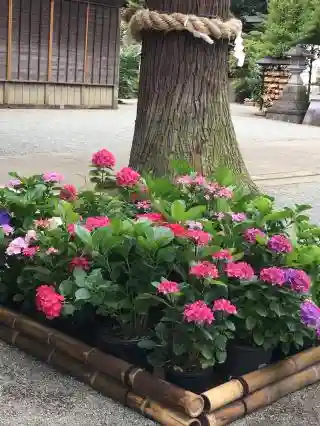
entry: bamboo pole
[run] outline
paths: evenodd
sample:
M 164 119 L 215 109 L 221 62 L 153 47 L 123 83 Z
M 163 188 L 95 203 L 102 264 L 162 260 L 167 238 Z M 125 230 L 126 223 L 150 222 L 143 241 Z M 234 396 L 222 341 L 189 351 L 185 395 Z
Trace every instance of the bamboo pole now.
M 189 417 L 197 417 L 202 413 L 204 406 L 204 402 L 201 396 L 185 390 L 152 375 L 144 370 L 137 368 L 122 360 L 104 353 L 60 332 L 45 326 L 30 319 L 23 315 L 14 312 L 4 307 L 0 307 L 0 321 L 15 330 L 19 330 L 24 334 L 44 343 L 71 357 L 76 360 L 84 363 L 114 379 L 120 381 L 125 385 L 131 387 L 133 391 L 142 396 L 179 410 L 183 410 Z
M 13 0 L 8 0 L 8 14 L 7 35 L 7 61 L 6 74 L 6 78 L 7 80 L 11 80 L 12 76 L 12 42 L 13 22 Z
M 197 419 L 188 417 L 186 414 L 169 409 L 162 406 L 155 402 L 143 397 L 134 394 L 129 392 L 127 396 L 127 406 L 156 421 L 163 425 L 168 426 L 201 426 L 201 422 Z
M 204 402 L 201 396 L 178 387 L 162 379 L 156 378 L 146 371 L 138 368 L 136 368 L 128 374 L 128 383 L 130 387 L 140 395 L 146 397 L 152 397 L 155 401 L 184 410 L 188 416 L 195 418 L 199 416 L 203 411 L 204 407 Z
M 286 377 L 299 372 L 312 365 L 320 362 L 320 347 L 315 347 L 295 355 L 277 363 L 247 374 L 238 379 L 233 379 L 228 382 L 209 390 L 202 394 L 205 404 L 205 412 L 211 412 L 232 402 L 244 396 L 244 395 L 252 393 Z
M 320 380 L 320 363 L 315 364 L 306 369 L 257 391 L 247 396 L 241 400 L 231 404 L 216 411 L 202 416 L 201 419 L 201 424 L 204 426 L 221 426 L 226 425 L 237 419 L 269 405 L 273 403 L 282 397 L 315 383 Z
M 106 396 L 140 412 L 144 415 L 166 426 L 200 426 L 200 420 L 188 417 L 186 414 L 172 410 L 148 399 L 136 395 L 121 383 L 97 371 L 94 371 L 83 363 L 77 361 L 73 358 L 59 351 L 43 342 L 37 341 L 28 337 L 24 336 L 21 332 L 0 324 L 0 338 L 10 344 L 13 344 L 28 353 L 35 356 L 62 371 L 68 373 L 92 387 Z

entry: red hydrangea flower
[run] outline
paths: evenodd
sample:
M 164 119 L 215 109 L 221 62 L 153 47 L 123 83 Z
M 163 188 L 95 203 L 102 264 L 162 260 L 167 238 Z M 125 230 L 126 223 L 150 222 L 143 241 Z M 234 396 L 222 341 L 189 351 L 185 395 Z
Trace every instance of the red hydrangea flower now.
M 166 295 L 167 294 L 178 293 L 180 290 L 180 288 L 177 282 L 165 280 L 160 282 L 158 287 L 157 290 L 158 293 Z
M 237 314 L 237 310 L 236 306 L 232 304 L 229 300 L 223 299 L 218 299 L 214 301 L 213 307 L 213 311 L 221 311 L 225 312 L 229 314 Z
M 123 167 L 116 175 L 116 179 L 117 183 L 119 186 L 131 188 L 135 186 L 139 182 L 141 175 L 130 167 Z
M 96 217 L 91 217 L 87 218 L 85 223 L 84 227 L 91 232 L 92 231 L 97 228 L 106 227 L 110 224 L 110 220 L 108 217 L 104 216 L 98 216 Z
M 64 297 L 58 293 L 56 293 L 53 286 L 45 285 L 40 285 L 36 290 L 36 296 L 35 301 L 37 310 L 44 313 L 47 319 L 53 319 L 58 317 L 61 315 L 61 311 L 63 307 Z
M 167 223 L 162 225 L 170 229 L 176 237 L 182 237 L 186 236 L 186 230 L 182 225 L 178 224 L 173 224 Z
M 244 236 L 245 240 L 249 243 L 254 244 L 257 242 L 257 237 L 262 237 L 262 238 L 266 237 L 265 233 L 259 229 L 254 228 L 250 228 L 245 231 Z
M 77 199 L 77 194 L 78 196 L 77 190 L 75 186 L 71 184 L 67 184 L 62 187 L 62 188 L 59 195 L 60 199 L 67 201 L 73 201 Z
M 193 240 L 199 245 L 208 245 L 209 243 L 212 239 L 212 235 L 206 232 L 199 230 L 188 230 L 186 234 L 186 236 Z
M 37 252 L 39 251 L 39 247 L 37 246 L 31 246 L 33 247 L 28 247 L 24 248 L 22 252 L 24 256 L 29 257 L 33 257 L 36 253 Z
M 203 301 L 200 300 L 193 303 L 185 305 L 184 310 L 184 320 L 189 323 L 195 323 L 201 325 L 207 325 L 205 324 L 211 325 L 214 320 L 214 315 L 212 311 L 207 304 Z
M 282 235 L 273 235 L 269 240 L 267 244 L 268 248 L 274 252 L 279 253 L 288 253 L 292 251 L 293 249 L 292 243 L 290 241 L 286 236 Z
M 87 258 L 83 256 L 80 257 L 74 257 L 69 264 L 69 268 L 71 272 L 72 271 L 76 268 L 79 268 L 85 270 L 87 270 L 91 267 Z
M 227 249 L 224 249 L 217 252 L 212 255 L 212 258 L 218 260 L 232 260 L 232 256 L 231 252 Z
M 236 278 L 244 280 L 249 280 L 253 278 L 254 276 L 254 271 L 250 265 L 248 263 L 244 262 L 232 262 L 226 264 L 225 269 L 226 273 L 229 278 Z
M 103 167 L 110 168 L 110 169 L 114 167 L 116 161 L 114 155 L 106 149 L 102 149 L 93 154 L 92 159 L 92 164 L 97 167 Z
M 159 213 L 151 212 L 152 213 L 148 213 L 140 214 L 136 215 L 136 218 L 139 219 L 143 219 L 148 220 L 151 222 L 162 222 L 165 220 L 163 216 Z
M 283 286 L 285 284 L 286 280 L 285 273 L 283 269 L 276 267 L 268 267 L 270 268 L 265 268 L 260 271 L 260 279 L 265 282 L 269 283 L 273 285 Z
M 218 278 L 219 275 L 217 267 L 213 264 L 209 262 L 205 261 L 204 262 L 200 262 L 192 266 L 189 271 L 190 275 L 194 275 L 198 278 Z

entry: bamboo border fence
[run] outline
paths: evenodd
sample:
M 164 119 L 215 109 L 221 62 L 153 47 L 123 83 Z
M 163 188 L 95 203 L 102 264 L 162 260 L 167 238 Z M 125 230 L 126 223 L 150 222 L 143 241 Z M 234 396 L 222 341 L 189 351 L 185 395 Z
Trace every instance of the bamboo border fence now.
M 198 395 L 176 386 L 122 360 L 102 352 L 56 330 L 32 320 L 25 316 L 0 306 L 0 338 L 8 343 L 13 345 L 59 369 L 74 376 L 105 395 L 133 409 L 163 425 L 172 426 L 222 426 L 270 404 L 288 394 L 320 380 L 320 347 L 318 346 L 288 358 L 277 363 L 238 378 L 233 379 L 202 394 Z

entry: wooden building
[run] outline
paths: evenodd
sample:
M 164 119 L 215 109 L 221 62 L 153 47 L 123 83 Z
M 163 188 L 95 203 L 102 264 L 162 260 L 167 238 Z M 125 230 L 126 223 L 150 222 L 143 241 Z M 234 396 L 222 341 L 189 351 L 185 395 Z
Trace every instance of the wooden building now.
M 0 106 L 15 107 L 86 108 L 117 108 L 117 94 L 120 34 L 119 8 L 123 1 L 114 0 L 0 0 Z

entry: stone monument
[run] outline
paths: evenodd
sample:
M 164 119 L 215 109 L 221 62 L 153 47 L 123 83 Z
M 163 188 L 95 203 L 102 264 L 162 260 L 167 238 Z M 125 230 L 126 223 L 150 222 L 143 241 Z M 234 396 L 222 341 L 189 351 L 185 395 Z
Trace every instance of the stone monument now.
M 284 88 L 282 97 L 273 104 L 266 112 L 266 118 L 300 124 L 303 122 L 309 103 L 307 89 L 304 85 L 300 75 L 307 65 L 307 59 L 310 55 L 308 51 L 301 46 L 297 45 L 288 51 L 286 55 L 290 60 L 290 64 L 288 67 L 288 71 L 290 72 L 291 76 L 288 83 Z
M 309 125 L 318 126 L 320 127 L 320 66 L 317 71 L 317 80 L 315 85 L 316 87 L 316 91 L 311 94 L 310 100 L 310 104 L 304 119 L 303 124 Z

